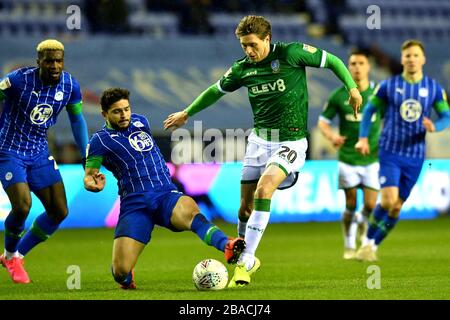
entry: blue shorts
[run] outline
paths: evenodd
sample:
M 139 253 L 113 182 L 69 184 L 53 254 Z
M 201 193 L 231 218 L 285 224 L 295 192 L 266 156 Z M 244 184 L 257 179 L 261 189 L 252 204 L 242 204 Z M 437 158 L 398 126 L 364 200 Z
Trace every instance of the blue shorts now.
M 165 227 L 175 232 L 180 231 L 174 228 L 170 222 L 173 210 L 178 200 L 184 194 L 176 190 L 162 191 L 157 193 L 153 192 L 140 192 L 130 194 L 121 199 L 119 219 L 115 231 L 115 238 L 124 237 L 129 237 L 142 243 L 147 244 L 150 240 L 152 231 L 155 224 Z
M 379 176 L 380 184 L 381 188 L 386 187 L 395 186 L 399 188 L 399 196 L 402 200 L 406 201 L 418 179 L 423 165 L 424 159 L 415 159 L 403 157 L 396 155 L 382 152 L 379 156 L 379 161 L 380 165 Z
M 40 154 L 33 158 L 27 158 L 12 154 L 3 152 L 0 152 L 0 180 L 5 191 L 10 186 L 17 183 L 23 182 L 28 184 L 31 191 L 35 192 L 50 186 L 58 182 L 62 181 L 62 178 L 54 158 L 46 152 Z

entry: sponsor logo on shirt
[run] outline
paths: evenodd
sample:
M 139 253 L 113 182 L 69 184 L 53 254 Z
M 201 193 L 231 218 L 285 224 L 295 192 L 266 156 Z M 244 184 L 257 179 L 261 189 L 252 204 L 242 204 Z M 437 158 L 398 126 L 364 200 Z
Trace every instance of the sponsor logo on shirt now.
M 50 117 L 52 116 L 53 112 L 52 106 L 48 104 L 39 104 L 33 109 L 30 115 L 30 119 L 32 123 L 39 125 L 41 125 L 47 122 Z
M 419 101 L 418 101 L 414 99 L 407 99 L 401 104 L 400 109 L 400 114 L 403 119 L 404 120 L 408 122 L 413 122 L 417 121 L 420 117 L 422 113 L 422 107 Z
M 12 172 L 7 172 L 5 176 L 5 178 L 8 182 L 9 181 L 11 180 L 13 176 Z
M 148 151 L 152 149 L 153 147 L 153 141 L 149 134 L 143 131 L 136 131 L 131 134 L 128 139 L 130 144 L 135 150 L 139 152 Z
M 263 84 L 251 87 L 250 90 L 254 95 L 258 94 L 265 93 L 273 91 L 278 91 L 282 92 L 286 90 L 286 87 L 283 79 L 277 79 L 277 80 L 271 83 Z

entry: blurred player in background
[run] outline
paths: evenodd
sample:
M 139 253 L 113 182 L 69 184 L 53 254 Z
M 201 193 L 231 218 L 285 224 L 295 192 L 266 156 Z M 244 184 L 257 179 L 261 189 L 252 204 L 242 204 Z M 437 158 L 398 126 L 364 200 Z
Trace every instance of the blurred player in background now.
M 255 256 L 255 252 L 269 221 L 271 198 L 277 187 L 284 188 L 291 186 L 296 182 L 299 169 L 304 165 L 307 147 L 308 96 L 306 80 L 306 66 L 328 68 L 342 81 L 349 92 L 351 106 L 356 114 L 362 102 L 362 98 L 353 79 L 342 61 L 335 56 L 323 50 L 299 42 L 287 43 L 279 42 L 271 44 L 271 24 L 262 16 L 246 16 L 240 21 L 235 33 L 246 56 L 235 62 L 219 81 L 212 85 L 197 97 L 185 110 L 169 115 L 164 122 L 165 129 L 179 127 L 185 124 L 188 118 L 213 104 L 223 96 L 244 86 L 248 88 L 248 93 L 254 116 L 254 128 L 249 137 L 242 173 L 238 231 L 239 235 L 244 235 L 247 246 L 239 261 L 228 287 L 234 287 L 249 284 L 251 275 L 260 268 L 260 262 Z
M 369 136 L 369 142 L 371 150 L 369 155 L 363 156 L 356 151 L 354 147 L 358 140 L 359 130 L 359 124 L 362 118 L 362 112 L 355 119 L 352 107 L 348 104 L 349 95 L 347 89 L 343 86 L 331 93 L 318 122 L 318 126 L 321 132 L 338 150 L 339 188 L 344 190 L 346 199 L 346 208 L 342 216 L 342 221 L 344 233 L 344 259 L 354 259 L 356 255 L 356 234 L 358 228 L 362 239 L 365 239 L 365 234 L 367 230 L 368 219 L 376 204 L 379 189 L 378 174 L 379 167 L 378 158 L 378 140 L 380 132 L 381 114 L 380 111 L 372 117 L 373 124 Z M 367 54 L 356 50 L 349 55 L 348 68 L 357 85 L 365 104 L 373 93 L 374 83 L 369 81 L 370 64 Z M 357 202 L 357 188 L 363 189 L 364 205 L 360 213 L 355 213 Z M 332 120 L 337 114 L 339 118 L 339 133 L 335 133 L 330 125 Z
M 379 110 L 383 110 L 384 118 L 383 130 L 379 142 L 379 160 L 380 164 L 379 179 L 381 187 L 381 204 L 377 205 L 372 216 L 367 235 L 367 244 L 361 247 L 357 253 L 357 259 L 367 261 L 377 261 L 376 253 L 378 246 L 397 223 L 402 205 L 407 199 L 420 174 L 425 157 L 425 138 L 426 132 L 441 131 L 450 125 L 450 113 L 445 92 L 436 81 L 423 74 L 423 66 L 426 62 L 424 46 L 419 40 L 406 40 L 401 48 L 401 62 L 403 66 L 403 73 L 392 77 L 380 83 L 364 110 L 358 142 L 355 147 L 362 155 L 369 155 L 371 150 L 368 139 L 372 115 Z M 430 119 L 432 108 L 437 112 L 439 119 L 434 124 Z
M 5 221 L 5 250 L 0 259 L 15 283 L 29 283 L 30 279 L 23 266 L 23 257 L 39 243 L 49 238 L 57 229 L 68 213 L 65 191 L 61 176 L 54 158 L 48 154 L 47 129 L 54 125 L 60 112 L 65 108 L 68 113 L 74 137 L 81 153 L 84 154 L 88 139 L 87 125 L 82 114 L 82 97 L 79 85 L 72 75 L 64 71 L 64 45 L 56 40 L 49 39 L 37 44 L 37 67 L 25 67 L 9 73 L 0 83 L 0 99 L 5 101 L 5 108 L 0 119 L 0 180 L 10 200 L 12 209 Z M 31 206 L 31 190 L 42 202 L 46 211 L 37 217 L 29 231 L 22 237 L 26 220 Z
M 163 226 L 175 232 L 189 230 L 195 233 L 206 243 L 224 252 L 228 263 L 235 263 L 246 246 L 243 238 L 230 239 L 217 227 L 209 222 L 201 213 L 195 201 L 177 190 L 170 178 L 169 170 L 158 147 L 152 137 L 148 120 L 144 116 L 131 113 L 128 89 L 112 88 L 103 92 L 101 99 L 102 114 L 106 120 L 104 127 L 93 135 L 88 145 L 84 184 L 87 190 L 97 192 L 103 190 L 105 183 L 105 176 L 99 172 L 101 165 L 112 172 L 117 179 L 121 203 L 118 223 L 116 227 L 113 247 L 112 270 L 113 276 L 123 289 L 135 289 L 134 270 L 138 257 L 149 241 L 155 224 Z

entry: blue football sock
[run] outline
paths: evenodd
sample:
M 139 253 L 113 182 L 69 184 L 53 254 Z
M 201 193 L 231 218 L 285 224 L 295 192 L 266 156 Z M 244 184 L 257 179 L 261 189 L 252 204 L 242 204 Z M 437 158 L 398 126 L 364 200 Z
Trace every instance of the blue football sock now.
M 379 228 L 378 224 L 387 216 L 388 216 L 388 211 L 383 208 L 382 208 L 380 204 L 378 204 L 375 208 L 369 222 L 369 227 L 367 233 L 367 238 L 372 239 L 374 239 L 374 237 Z
M 213 246 L 219 250 L 223 252 L 228 241 L 228 237 L 216 226 L 211 223 L 201 214 L 197 214 L 194 218 L 191 225 L 191 230 L 199 236 L 202 241 L 209 245 Z
M 59 224 L 54 221 L 44 212 L 36 218 L 31 227 L 23 237 L 20 241 L 18 245 L 18 250 L 20 254 L 24 256 L 32 249 L 37 245 L 42 242 L 48 239 L 58 228 Z
M 13 253 L 17 251 L 18 244 L 21 238 L 21 235 L 24 229 L 25 221 L 26 219 L 19 218 L 11 212 L 10 212 L 6 218 L 4 222 L 5 232 L 5 249 L 9 252 Z
M 129 272 L 128 274 L 120 276 L 116 276 L 114 273 L 113 268 L 111 265 L 111 270 L 113 277 L 116 282 L 120 284 L 128 287 L 131 284 L 132 280 L 132 272 Z
M 386 216 L 383 220 L 383 221 L 379 223 L 379 228 L 375 235 L 374 234 L 375 244 L 379 245 L 388 234 L 395 226 L 398 221 L 398 218 L 394 218 L 389 216 Z

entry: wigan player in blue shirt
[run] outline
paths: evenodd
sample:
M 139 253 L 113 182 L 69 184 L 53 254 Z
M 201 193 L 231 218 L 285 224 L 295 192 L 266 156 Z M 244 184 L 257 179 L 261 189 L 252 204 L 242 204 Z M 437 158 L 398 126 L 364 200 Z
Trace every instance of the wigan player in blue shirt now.
M 195 201 L 177 190 L 170 177 L 169 171 L 158 147 L 152 138 L 148 120 L 143 116 L 131 113 L 128 89 L 112 88 L 103 92 L 101 99 L 102 114 L 106 120 L 105 126 L 91 137 L 88 147 L 84 183 L 86 189 L 93 192 L 101 191 L 105 184 L 105 176 L 99 172 L 101 165 L 113 173 L 118 182 L 119 193 L 121 201 L 119 219 L 115 232 L 115 238 L 113 246 L 112 271 L 115 281 L 119 283 L 123 289 L 136 289 L 133 271 L 139 255 L 149 241 L 155 224 L 163 226 L 173 231 L 191 230 L 199 236 L 206 244 L 211 245 L 224 252 L 228 263 L 235 263 L 246 246 L 242 238 L 230 239 L 218 228 L 209 222 L 201 213 Z
M 29 283 L 30 280 L 23 266 L 23 258 L 31 249 L 54 233 L 68 214 L 67 203 L 64 186 L 56 162 L 49 154 L 46 136 L 48 128 L 55 124 L 58 115 L 65 107 L 69 115 L 73 134 L 79 148 L 83 154 L 88 141 L 88 135 L 86 123 L 82 115 L 82 101 L 80 88 L 76 80 L 68 73 L 64 71 L 64 45 L 58 41 L 49 39 L 41 42 L 37 47 L 37 67 L 27 67 L 13 71 L 0 81 L 0 100 L 4 100 L 4 109 L 0 119 L 0 180 L 10 200 L 12 209 L 5 221 L 5 250 L 0 259 L 15 283 Z M 21 237 L 31 205 L 31 190 L 41 201 L 46 211 L 38 216 L 26 234 Z
M 358 151 L 365 155 L 369 153 L 369 147 L 367 138 L 371 123 L 371 116 L 378 108 L 383 108 L 385 116 L 383 130 L 379 142 L 379 156 L 380 168 L 379 177 L 381 188 L 381 203 L 375 208 L 373 216 L 367 235 L 369 244 L 361 247 L 357 253 L 358 260 L 377 261 L 376 251 L 380 243 L 394 227 L 398 220 L 401 207 L 408 197 L 419 176 L 425 157 L 425 138 L 426 132 L 441 131 L 450 125 L 450 113 L 444 90 L 436 81 L 423 74 L 423 66 L 425 62 L 425 52 L 422 43 L 416 40 L 408 40 L 402 45 L 401 56 L 403 68 L 403 73 L 383 81 L 364 110 L 359 141 L 355 146 Z M 440 119 L 433 123 L 430 119 L 432 107 L 437 113 Z

